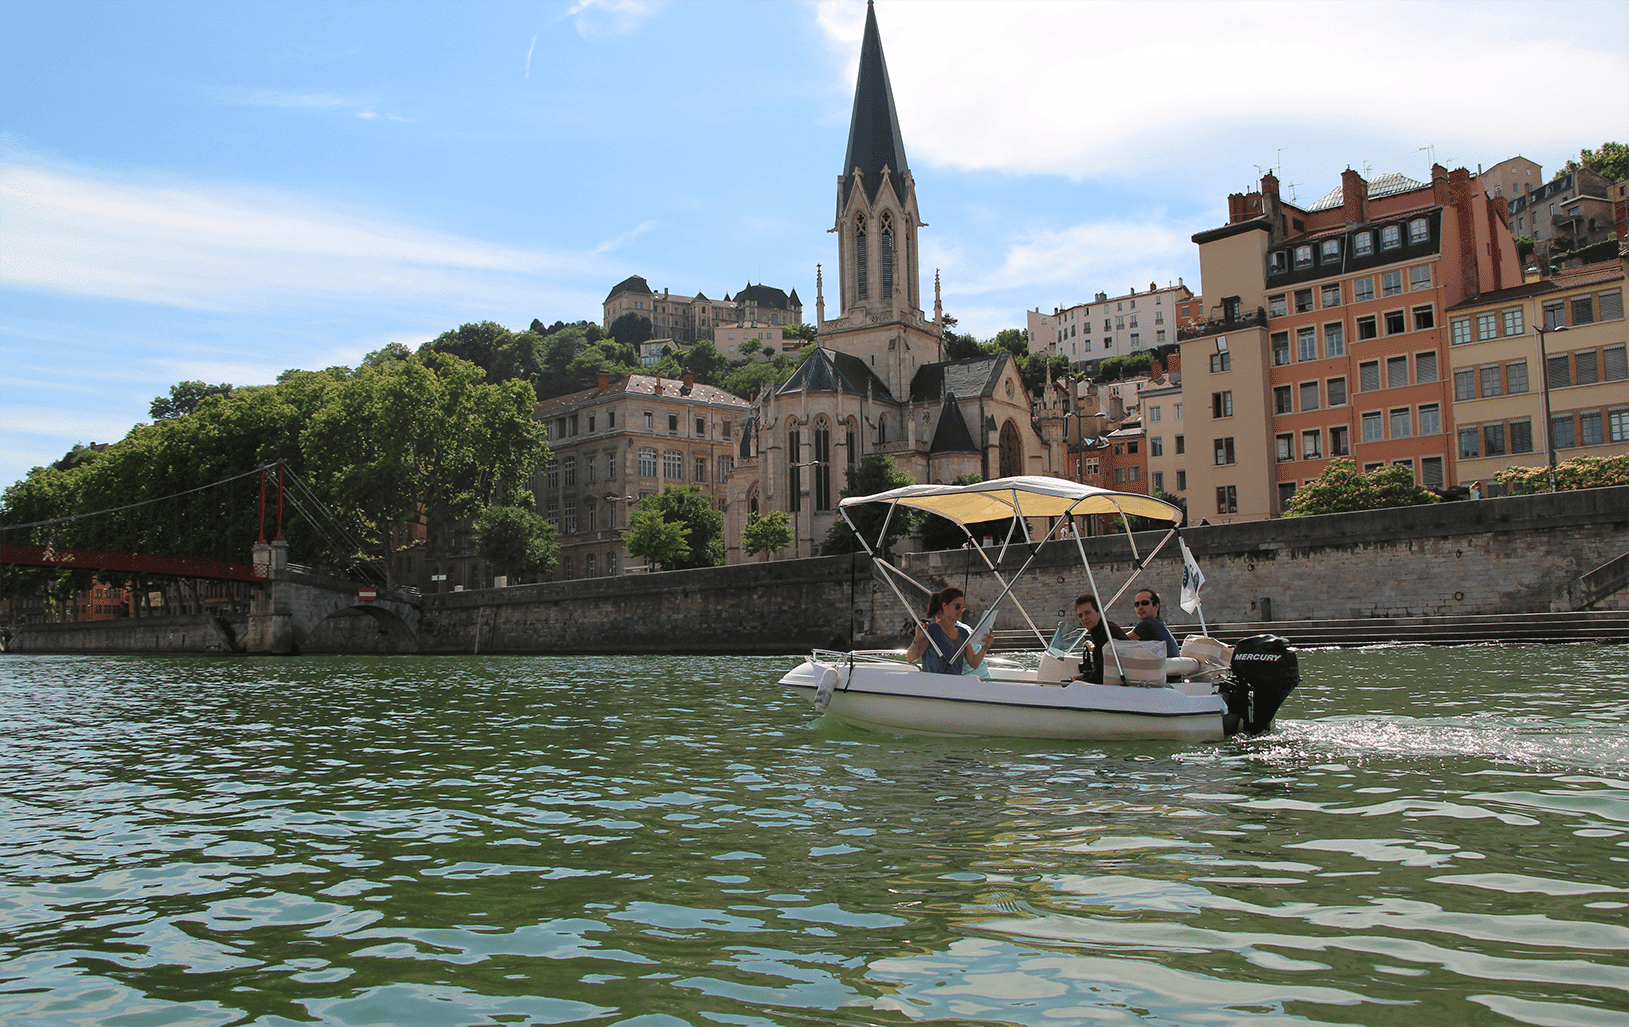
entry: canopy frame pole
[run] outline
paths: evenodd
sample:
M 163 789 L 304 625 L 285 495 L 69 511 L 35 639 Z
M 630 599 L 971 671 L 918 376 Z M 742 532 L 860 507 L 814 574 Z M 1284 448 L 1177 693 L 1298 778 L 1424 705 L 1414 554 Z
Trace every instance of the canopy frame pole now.
M 856 528 L 845 507 L 839 506 L 839 511 L 855 536 L 869 555 L 884 569 L 883 578 L 915 622 L 914 608 L 906 599 L 894 581 L 891 573 L 892 567 L 872 550 L 862 533 Z M 893 509 L 897 504 L 897 500 L 889 503 L 889 508 L 878 543 L 880 548 L 882 539 L 886 538 L 886 532 L 893 513 Z M 929 632 L 923 631 L 929 643 L 940 656 L 945 655 Z M 912 583 L 922 587 L 913 580 Z
M 992 565 L 991 572 L 1003 583 L 1004 587 L 997 599 L 991 603 L 991 607 L 998 606 L 1011 592 L 1017 580 L 1021 579 L 1030 566 L 1039 555 L 1040 547 L 1036 545 L 1023 564 L 1013 576 L 1012 582 L 1008 583 Z M 1024 616 L 1026 621 L 1035 632 L 1039 640 L 1042 636 L 1027 611 L 1015 597 L 1014 604 Z M 1048 532 L 1048 538 L 1056 528 L 1055 524 Z M 1016 509 L 1013 515 L 1021 516 Z M 966 532 L 966 526 L 962 525 L 964 532 Z M 985 564 L 989 565 L 988 557 Z M 964 642 L 963 647 L 968 644 Z

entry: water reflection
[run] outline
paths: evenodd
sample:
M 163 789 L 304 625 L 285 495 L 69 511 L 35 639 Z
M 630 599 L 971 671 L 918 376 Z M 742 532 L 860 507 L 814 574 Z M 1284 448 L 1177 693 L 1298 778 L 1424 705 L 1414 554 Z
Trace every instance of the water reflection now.
M 1306 678 L 1274 736 L 1219 745 L 1071 745 L 888 738 L 825 724 L 773 685 L 784 661 L 759 659 L 349 658 L 237 661 L 30 657 L 0 661 L 0 840 L 0 1020 L 8 1024 L 129 1023 L 1023 1023 L 1612 1023 L 1629 1002 L 1625 909 L 1629 646 L 1389 648 L 1303 654 Z

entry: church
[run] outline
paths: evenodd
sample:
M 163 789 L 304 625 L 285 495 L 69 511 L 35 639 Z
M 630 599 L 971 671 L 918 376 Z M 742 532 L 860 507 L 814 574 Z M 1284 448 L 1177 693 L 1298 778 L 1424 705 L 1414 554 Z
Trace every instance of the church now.
M 792 519 L 798 541 L 782 557 L 814 556 L 834 521 L 847 473 L 872 454 L 885 454 L 920 483 L 947 483 L 970 473 L 986 479 L 1013 475 L 1059 473 L 1065 455 L 1063 401 L 1050 396 L 1041 406 L 1033 405 L 1010 353 L 945 362 L 942 351 L 944 328 L 937 273 L 931 319 L 922 310 L 918 233 L 923 223 L 888 77 L 874 6 L 868 6 L 847 149 L 837 181 L 834 233 L 839 243 L 832 318 L 827 319 L 824 272 L 816 268 L 818 347 L 784 386 L 764 389 L 753 401 L 739 441 L 739 456 L 727 483 L 725 510 L 731 562 L 752 557 L 739 551 L 739 541 L 752 512 L 785 511 Z

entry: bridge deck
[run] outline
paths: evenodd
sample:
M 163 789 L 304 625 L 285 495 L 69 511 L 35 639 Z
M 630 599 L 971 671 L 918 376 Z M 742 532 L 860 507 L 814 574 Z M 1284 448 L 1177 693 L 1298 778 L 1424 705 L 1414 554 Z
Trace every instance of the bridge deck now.
M 112 572 L 158 574 L 218 580 L 254 582 L 264 580 L 253 563 L 238 563 L 198 558 L 49 547 L 0 545 L 0 563 Z

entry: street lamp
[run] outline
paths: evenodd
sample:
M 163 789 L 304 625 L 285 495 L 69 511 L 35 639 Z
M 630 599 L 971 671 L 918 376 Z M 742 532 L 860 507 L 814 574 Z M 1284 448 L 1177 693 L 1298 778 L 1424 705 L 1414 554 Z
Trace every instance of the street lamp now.
M 796 492 L 788 498 L 794 501 L 787 504 L 793 507 L 791 512 L 794 525 L 794 548 L 793 559 L 799 558 L 800 537 L 799 520 L 798 514 L 802 506 L 801 497 L 801 477 L 798 482 Z M 788 470 L 817 466 L 822 462 L 817 460 L 804 462 L 788 463 Z M 812 534 L 813 520 L 811 515 L 811 550 L 813 541 Z
M 1556 467 L 1556 454 L 1554 445 L 1546 342 L 1544 337 L 1551 332 L 1563 332 L 1569 329 L 1564 323 L 1553 328 L 1535 327 L 1539 339 L 1545 421 L 1544 428 L 1545 434 L 1550 492 L 1557 492 Z

